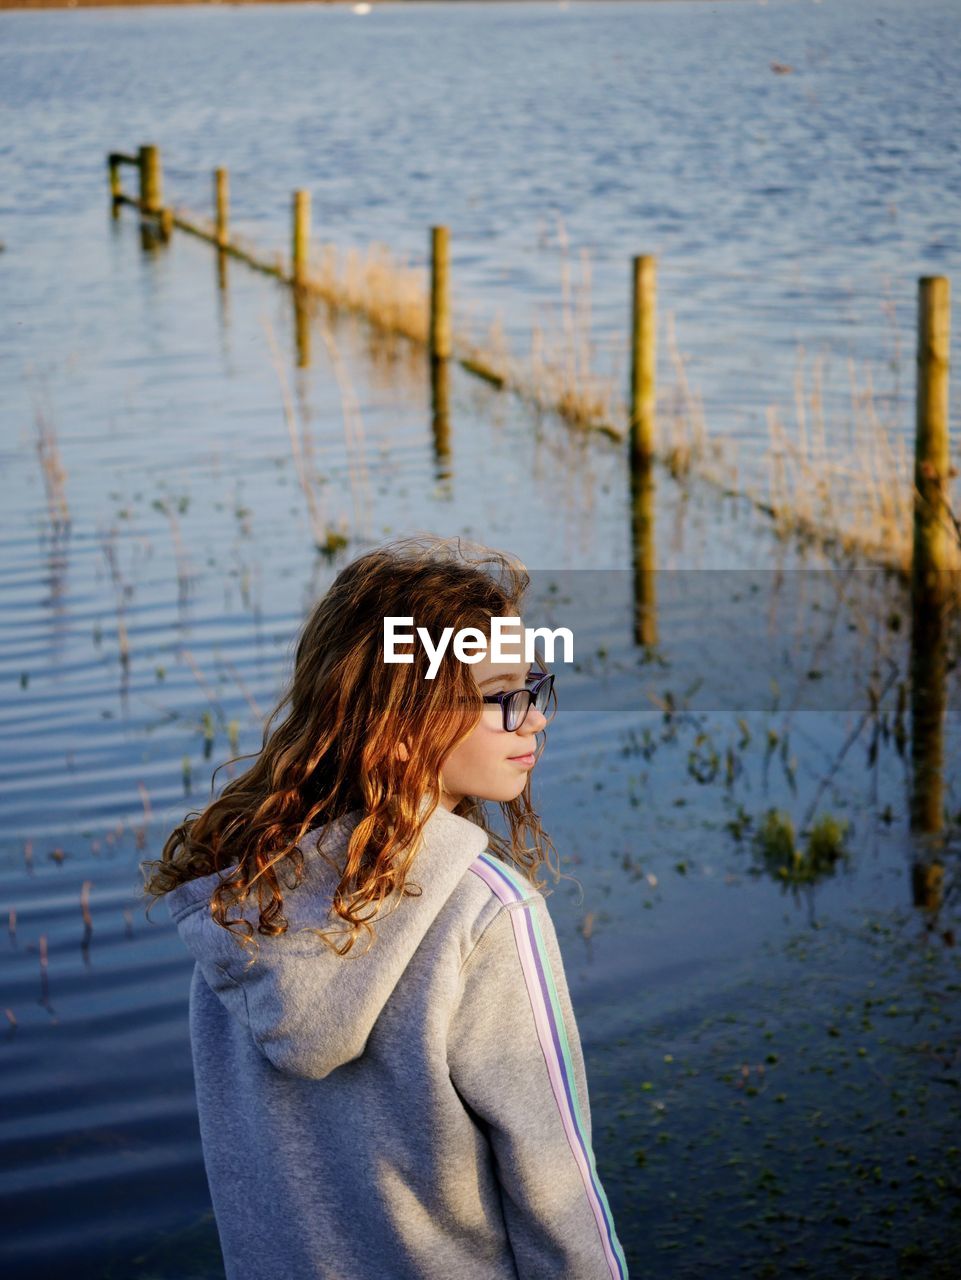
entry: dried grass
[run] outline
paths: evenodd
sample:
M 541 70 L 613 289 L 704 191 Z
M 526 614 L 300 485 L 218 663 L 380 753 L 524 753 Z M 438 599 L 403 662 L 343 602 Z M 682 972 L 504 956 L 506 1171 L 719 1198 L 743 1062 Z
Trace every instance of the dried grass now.
M 429 299 L 422 271 L 395 257 L 386 246 L 375 242 L 363 253 L 353 248 L 343 251 L 330 244 L 323 245 L 317 253 L 311 255 L 305 286 L 333 307 L 359 313 L 384 332 L 399 334 L 419 344 L 427 344 L 429 331 Z
M 130 644 L 125 615 L 126 601 L 133 593 L 132 585 L 124 580 L 119 564 L 116 548 L 117 531 L 115 525 L 106 533 L 99 531 L 100 543 L 108 566 L 115 591 L 115 604 L 117 620 L 118 651 L 121 664 L 125 671 L 129 669 L 130 661 Z
M 62 459 L 57 431 L 51 415 L 44 406 L 38 405 L 35 412 L 35 420 L 37 435 L 36 445 L 44 483 L 48 515 L 55 534 L 64 531 L 70 526 L 70 515 L 66 489 L 67 472 Z
M 660 397 L 659 422 L 663 443 L 656 453 L 677 480 L 694 473 L 727 491 L 737 492 L 736 446 L 734 441 L 713 440 L 709 436 L 701 393 L 692 389 L 685 361 L 677 342 L 674 315 L 668 311 L 666 318 L 667 346 L 674 381 Z
M 511 349 L 503 327 L 502 317 L 498 314 L 489 325 L 487 331 L 479 341 L 474 337 L 476 323 L 463 322 L 463 327 L 455 328 L 452 339 L 455 356 L 465 367 L 491 384 L 500 388 L 517 388 L 522 380 L 519 364 Z
M 568 237 L 562 222 L 558 232 L 561 247 L 561 301 L 559 321 L 552 321 L 548 313 L 543 325 L 535 323 L 532 330 L 530 369 L 526 377 L 519 377 L 514 380 L 539 407 L 553 411 L 570 424 L 587 429 L 606 428 L 610 434 L 624 435 L 624 409 L 618 402 L 617 389 L 620 380 L 617 371 L 604 376 L 595 369 L 596 346 L 592 339 L 591 308 L 592 269 L 589 252 L 585 249 L 580 252 L 580 281 L 574 282 L 571 269 Z
M 622 357 L 619 352 L 610 373 L 601 373 L 596 367 L 598 351 L 591 332 L 591 260 L 587 249 L 580 252 L 580 279 L 575 281 L 570 262 L 569 243 L 562 221 L 558 223 L 558 237 L 561 248 L 561 296 L 559 309 L 544 307 L 532 325 L 529 359 L 521 359 L 511 350 L 499 315 L 479 341 L 475 336 L 477 321 L 456 330 L 453 339 L 455 357 L 469 370 L 498 387 L 507 389 L 543 411 L 555 413 L 568 424 L 587 431 L 599 430 L 620 440 L 625 437 L 625 409 L 617 394 L 621 378 Z
M 815 361 L 809 383 L 801 347 L 795 379 L 794 431 L 788 434 L 774 406 L 769 407 L 767 417 L 770 440 L 768 506 L 781 536 L 792 535 L 882 564 L 906 575 L 910 571 L 913 543 L 914 459 L 907 449 L 904 435 L 882 421 L 877 409 L 870 366 L 859 376 L 854 360 L 848 362 L 851 411 L 844 423 L 832 423 L 828 446 L 823 397 L 823 358 Z M 956 538 L 951 542 L 951 569 L 961 569 L 961 549 Z

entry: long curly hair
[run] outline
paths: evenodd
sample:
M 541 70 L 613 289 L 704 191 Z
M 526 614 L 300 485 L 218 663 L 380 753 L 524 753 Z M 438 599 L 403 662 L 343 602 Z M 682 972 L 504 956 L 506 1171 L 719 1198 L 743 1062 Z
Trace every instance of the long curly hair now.
M 226 912 L 256 891 L 260 934 L 272 937 L 287 931 L 282 889 L 291 891 L 302 881 L 306 868 L 300 844 L 311 829 L 360 811 L 345 852 L 336 866 L 318 845 L 318 851 L 339 876 L 331 909 L 347 927 L 317 934 L 338 955 L 347 955 L 362 928 L 373 938 L 371 923 L 383 902 L 394 894 L 417 897 L 420 887 L 407 882 L 425 823 L 441 801 L 441 766 L 450 752 L 477 724 L 484 706 L 470 666 L 446 653 L 433 680 L 425 679 L 428 662 L 423 646 L 415 645 L 411 665 L 383 662 L 383 617 L 412 616 L 437 644 L 444 627 L 476 627 L 489 636 L 492 616 L 517 616 L 530 579 L 521 564 L 503 553 L 454 540 L 424 536 L 396 540 L 364 554 L 345 567 L 312 610 L 297 639 L 293 674 L 285 693 L 266 720 L 262 747 L 251 765 L 200 812 L 191 811 L 166 839 L 160 860 L 142 862 L 148 913 L 154 901 L 186 881 L 216 872 L 224 873 L 211 898 L 211 916 L 243 945 L 258 947 L 250 919 L 226 920 Z M 510 838 L 504 839 L 490 828 L 485 802 L 466 796 L 453 811 L 485 829 L 493 853 L 513 861 L 541 889 L 540 869 L 546 864 L 559 880 L 555 849 L 530 803 L 530 777 L 518 798 L 500 804 Z M 405 760 L 396 749 L 400 742 L 408 748 Z

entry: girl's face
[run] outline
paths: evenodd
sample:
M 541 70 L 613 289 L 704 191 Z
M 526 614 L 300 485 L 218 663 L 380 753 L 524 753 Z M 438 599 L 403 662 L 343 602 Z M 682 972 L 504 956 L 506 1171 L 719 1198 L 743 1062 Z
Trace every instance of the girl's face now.
M 525 719 L 516 731 L 504 730 L 502 708 L 497 702 L 484 705 L 480 720 L 467 737 L 449 753 L 441 770 L 442 793 L 441 804 L 451 811 L 466 795 L 497 802 L 511 802 L 522 792 L 535 762 L 536 743 L 535 736 L 549 721 L 532 704 Z M 522 689 L 530 674 L 530 664 L 521 659 L 509 662 L 492 663 L 487 655 L 470 669 L 483 695 Z

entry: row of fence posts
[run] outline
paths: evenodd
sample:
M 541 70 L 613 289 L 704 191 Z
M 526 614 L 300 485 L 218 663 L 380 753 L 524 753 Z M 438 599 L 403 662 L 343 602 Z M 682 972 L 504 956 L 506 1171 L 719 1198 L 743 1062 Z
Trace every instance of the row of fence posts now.
M 219 167 L 213 173 L 214 228 L 212 233 L 188 217 L 178 215 L 164 203 L 160 150 L 154 145 L 142 145 L 136 155 L 112 151 L 108 157 L 110 188 L 115 210 L 127 203 L 155 220 L 161 239 L 168 239 L 175 225 L 207 240 L 217 247 L 277 276 L 295 288 L 310 289 L 309 268 L 311 229 L 311 192 L 299 189 L 293 193 L 290 265 L 288 274 L 277 264 L 261 260 L 231 243 L 229 220 L 229 172 Z M 629 432 L 632 460 L 641 461 L 655 457 L 656 351 L 656 264 L 654 256 L 644 255 L 633 259 L 631 374 L 629 408 Z M 434 360 L 454 359 L 450 295 L 450 238 L 447 226 L 431 227 L 428 350 Z M 485 367 L 480 359 L 465 356 L 460 360 L 466 368 L 496 385 L 503 385 L 504 377 L 497 370 Z M 121 170 L 124 165 L 134 166 L 139 172 L 139 198 L 130 197 L 123 192 Z
M 949 413 L 950 282 L 946 277 L 925 277 L 919 280 L 913 550 L 911 577 L 912 622 L 911 653 L 912 830 L 923 833 L 940 832 L 944 819 L 944 722 L 947 670 L 947 602 L 956 589 L 949 568 L 954 531 L 948 500 L 950 474 Z M 655 521 L 657 271 L 655 257 L 641 254 L 632 260 L 630 374 L 628 425 L 635 594 L 634 640 L 643 647 L 657 644 Z M 157 146 L 144 145 L 135 156 L 112 152 L 107 159 L 114 212 L 127 203 L 155 222 L 163 241 L 177 226 L 216 245 L 222 258 L 227 253 L 292 285 L 295 301 L 298 362 L 309 362 L 309 323 L 305 300 L 310 291 L 309 268 L 311 217 L 310 192 L 300 189 L 293 194 L 290 269 L 240 247 L 230 237 L 228 170 L 218 167 L 213 174 L 214 232 L 164 204 L 160 156 Z M 450 238 L 447 226 L 431 227 L 428 346 L 431 374 L 433 430 L 438 463 L 446 468 L 450 458 L 449 367 L 452 358 L 495 385 L 505 386 L 504 378 L 472 356 L 455 356 L 450 307 Z M 134 165 L 139 173 L 139 198 L 127 197 L 121 186 L 122 165 Z M 924 868 L 914 870 L 915 901 L 920 901 L 932 887 Z

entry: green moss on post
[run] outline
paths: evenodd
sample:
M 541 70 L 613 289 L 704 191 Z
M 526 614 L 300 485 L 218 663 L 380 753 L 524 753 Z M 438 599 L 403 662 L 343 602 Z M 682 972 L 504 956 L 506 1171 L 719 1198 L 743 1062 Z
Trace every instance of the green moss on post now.
M 431 227 L 431 301 L 429 343 L 431 357 L 435 359 L 449 359 L 452 350 L 449 290 L 449 229 L 445 226 Z
M 629 422 L 632 460 L 653 458 L 655 448 L 656 376 L 656 259 L 649 254 L 633 258 L 632 299 L 631 381 L 629 408 Z

